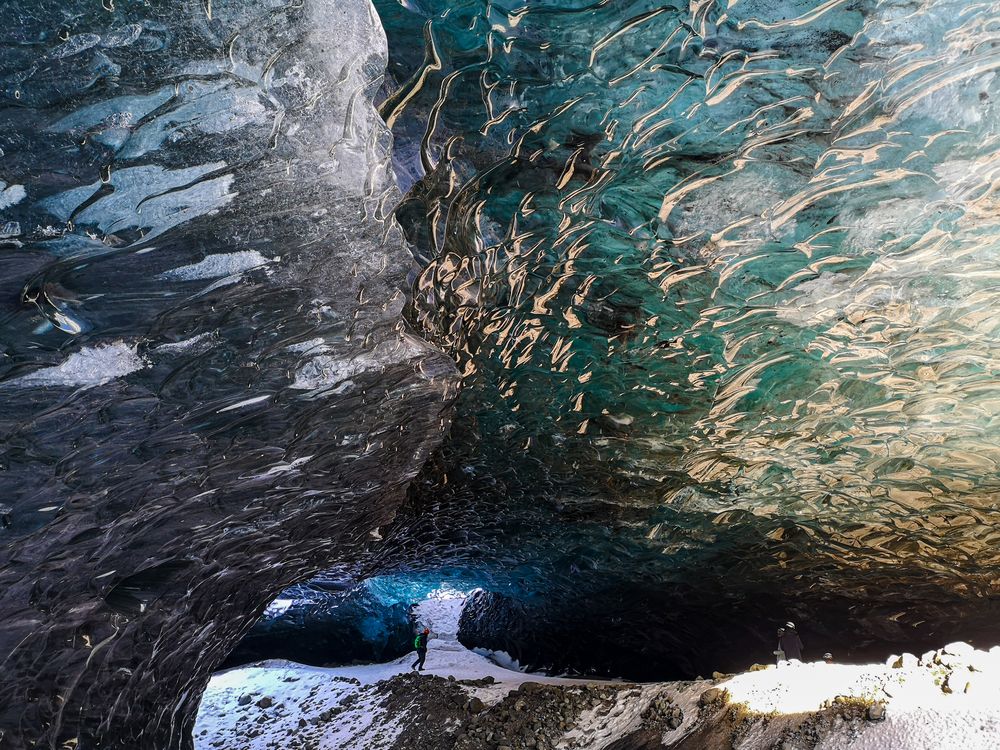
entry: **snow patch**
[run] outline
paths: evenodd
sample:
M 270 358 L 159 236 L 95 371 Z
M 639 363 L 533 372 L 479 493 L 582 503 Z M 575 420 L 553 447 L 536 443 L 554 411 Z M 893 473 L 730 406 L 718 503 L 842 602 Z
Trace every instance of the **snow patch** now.
M 257 251 L 240 251 L 235 253 L 208 255 L 200 262 L 179 267 L 159 274 L 158 278 L 166 280 L 181 280 L 185 281 L 214 278 L 233 275 L 269 264 L 279 259 L 268 259 Z
M 325 669 L 275 659 L 213 675 L 202 700 L 194 732 L 195 750 L 265 750 L 286 745 L 288 736 L 300 729 L 300 719 L 308 724 L 327 711 L 348 707 L 333 721 L 324 721 L 315 750 L 378 750 L 391 747 L 400 730 L 402 717 L 388 717 L 378 711 L 380 699 L 369 687 L 410 670 L 415 655 L 409 654 L 390 663 Z M 457 680 L 476 680 L 490 675 L 496 681 L 491 685 L 469 690 L 490 706 L 525 682 L 567 685 L 590 684 L 594 681 L 562 679 L 507 670 L 466 649 L 457 640 L 458 625 L 466 594 L 444 587 L 416 606 L 415 613 L 420 624 L 432 629 L 424 674 L 453 677 Z M 255 703 L 267 695 L 276 704 L 265 713 Z M 254 738 L 247 735 L 248 726 L 261 733 Z M 240 706 L 240 697 L 249 695 L 252 701 Z M 264 723 L 255 723 L 260 715 L 268 716 Z
M 730 703 L 741 704 L 754 713 L 788 715 L 813 713 L 832 703 L 839 696 L 848 696 L 886 705 L 886 721 L 865 723 L 861 733 L 834 732 L 817 746 L 817 750 L 882 750 L 886 748 L 951 750 L 994 750 L 1000 742 L 1000 648 L 988 652 L 976 651 L 966 644 L 952 644 L 937 652 L 930 652 L 918 661 L 915 656 L 891 657 L 885 665 L 853 665 L 817 663 L 797 664 L 738 675 L 722 685 L 730 693 Z M 963 655 L 959 656 L 948 651 L 961 651 Z
M 75 386 L 92 387 L 102 385 L 145 368 L 149 365 L 137 352 L 137 347 L 123 342 L 116 342 L 82 349 L 72 354 L 60 365 L 38 370 L 11 381 L 10 385 L 19 387 L 42 386 Z
M 291 388 L 303 390 L 323 390 L 336 386 L 345 387 L 351 385 L 351 379 L 358 375 L 383 368 L 388 362 L 396 362 L 403 358 L 415 358 L 425 350 L 410 336 L 402 336 L 377 347 L 369 353 L 362 353 L 349 359 L 339 358 L 330 354 L 319 354 L 305 363 L 297 370 Z M 293 346 L 306 347 L 308 351 L 322 352 L 326 348 L 319 338 Z
M 175 342 L 163 344 L 155 348 L 156 353 L 180 353 L 192 351 L 197 352 L 204 351 L 208 349 L 211 343 L 212 337 L 212 333 L 202 333 L 190 338 Z
M 382 722 L 378 712 L 379 696 L 363 689 L 368 683 L 357 684 L 342 670 L 317 669 L 280 661 L 268 661 L 252 667 L 232 670 L 215 676 L 204 696 L 194 732 L 195 750 L 216 750 L 221 747 L 243 750 L 261 750 L 287 746 L 288 736 L 293 730 L 298 731 L 300 718 L 317 716 L 336 709 L 345 701 L 350 700 L 350 710 L 335 721 L 325 721 L 315 750 L 371 750 L 390 746 L 401 730 L 398 721 Z M 264 710 L 258 703 L 268 697 L 275 704 Z M 262 716 L 267 718 L 263 723 L 254 721 Z
M 8 186 L 6 182 L 0 180 L 0 210 L 4 210 L 17 204 L 24 200 L 27 195 L 25 188 L 21 185 L 12 185 Z
M 491 662 L 511 671 L 522 672 L 526 672 L 526 669 L 520 665 L 519 661 L 505 651 L 497 651 L 481 648 L 474 648 L 473 652 L 483 657 Z
M 294 599 L 275 599 L 267 606 L 263 614 L 263 617 L 274 618 L 280 615 L 288 609 L 289 609 L 294 602 Z

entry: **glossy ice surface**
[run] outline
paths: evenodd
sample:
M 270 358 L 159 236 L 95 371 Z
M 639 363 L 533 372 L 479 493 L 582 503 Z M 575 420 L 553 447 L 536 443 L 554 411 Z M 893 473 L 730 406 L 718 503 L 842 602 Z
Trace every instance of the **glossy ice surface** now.
M 402 601 L 415 579 L 491 588 L 467 614 L 466 633 L 512 652 L 523 662 L 663 678 L 768 658 L 774 623 L 797 619 L 808 648 L 844 653 L 986 636 L 998 616 L 998 238 L 1000 7 L 996 2 L 873 0 L 631 2 L 427 0 L 334 0 L 179 0 L 175 2 L 0 0 L 0 660 L 0 745 L 91 748 L 184 748 L 205 678 L 279 590 L 336 563 L 351 576 L 395 575 Z M 404 506 L 404 494 L 447 428 L 457 379 L 451 360 L 404 328 L 402 315 L 457 362 L 464 386 L 451 436 Z
M 371 104 L 387 60 L 384 32 L 368 2 L 141 2 L 0 2 L 0 457 L 0 747 L 166 749 L 189 746 L 195 710 L 208 677 L 271 599 L 285 587 L 338 560 L 355 560 L 401 504 L 406 486 L 440 439 L 457 381 L 450 359 L 405 330 L 400 315 L 411 258 L 390 215 L 399 195 L 389 167 L 391 137 Z
M 739 663 L 768 658 L 774 625 L 798 618 L 834 653 L 946 637 L 984 636 L 996 616 L 1000 562 L 998 375 L 1000 368 L 1000 217 L 998 199 L 1000 127 L 1000 4 L 940 0 L 663 2 L 385 2 L 378 3 L 390 41 L 390 70 L 402 86 L 381 108 L 396 136 L 397 173 L 409 192 L 397 215 L 427 266 L 417 281 L 416 315 L 458 361 L 466 383 L 449 452 L 448 485 L 430 477 L 426 496 L 449 495 L 458 523 L 420 517 L 398 537 L 428 541 L 412 558 L 483 572 L 526 607 L 522 645 L 549 641 L 539 659 L 563 657 L 575 633 L 612 631 L 607 648 L 625 643 L 633 671 L 655 665 L 708 672 L 727 649 Z M 572 661 L 583 668 L 595 653 L 590 636 Z

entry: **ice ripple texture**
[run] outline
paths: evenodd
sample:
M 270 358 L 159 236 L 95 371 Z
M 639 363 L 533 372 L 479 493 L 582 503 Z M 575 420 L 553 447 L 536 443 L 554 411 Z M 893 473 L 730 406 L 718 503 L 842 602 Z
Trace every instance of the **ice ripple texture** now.
M 510 581 L 577 594 L 576 611 L 593 605 L 581 592 L 618 583 L 655 593 L 661 619 L 688 605 L 664 636 L 675 646 L 736 637 L 751 601 L 763 623 L 762 601 L 819 621 L 818 604 L 833 602 L 854 630 L 841 632 L 841 650 L 876 639 L 927 637 L 963 620 L 970 634 L 996 617 L 1000 580 L 998 372 L 1000 368 L 1000 159 L 1000 4 L 944 0 L 608 2 L 384 2 L 377 4 L 389 31 L 392 71 L 401 87 L 381 108 L 396 136 L 399 178 L 409 189 L 398 216 L 424 258 L 415 307 L 425 329 L 456 356 L 465 381 L 449 479 L 470 487 L 454 511 L 474 497 L 481 503 L 462 533 L 478 527 Z M 419 534 L 453 544 L 450 532 L 418 518 L 399 540 Z M 626 610 L 609 608 L 589 622 L 602 629 Z M 482 500 L 491 494 L 522 498 L 519 507 Z M 482 570 L 481 551 L 471 551 L 463 563 Z
M 450 359 L 406 329 L 400 316 L 411 258 L 390 212 L 400 197 L 390 170 L 390 135 L 372 104 L 386 65 L 386 40 L 377 16 L 367 0 L 284 4 L 261 0 L 155 2 L 0 2 L 0 367 L 0 747 L 177 748 L 190 746 L 194 712 L 208 675 L 279 590 L 338 560 L 354 560 L 393 516 L 411 479 L 440 440 L 458 379 Z

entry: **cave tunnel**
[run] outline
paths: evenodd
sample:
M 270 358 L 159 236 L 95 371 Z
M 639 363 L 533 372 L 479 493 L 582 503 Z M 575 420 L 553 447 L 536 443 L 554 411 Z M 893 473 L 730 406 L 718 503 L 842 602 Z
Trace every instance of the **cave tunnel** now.
M 770 660 L 775 626 L 795 620 L 809 650 L 859 662 L 962 640 L 992 646 L 1000 613 L 1000 480 L 997 150 L 1000 116 L 990 4 L 879 2 L 688 2 L 536 0 L 517 7 L 484 0 L 184 0 L 0 3 L 0 528 L 0 748 L 187 750 L 201 693 L 214 670 L 276 657 L 326 665 L 385 660 L 409 648 L 414 604 L 435 590 L 466 597 L 457 638 L 533 670 L 643 680 L 690 678 Z

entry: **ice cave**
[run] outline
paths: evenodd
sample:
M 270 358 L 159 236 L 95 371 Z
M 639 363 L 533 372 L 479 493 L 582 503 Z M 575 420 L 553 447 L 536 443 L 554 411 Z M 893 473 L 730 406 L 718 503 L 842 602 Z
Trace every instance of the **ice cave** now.
M 0 748 L 15 750 L 537 750 L 997 749 L 1000 739 L 1000 0 L 0 0 Z M 775 662 L 775 628 L 794 621 L 805 645 L 802 659 Z M 429 676 L 409 675 L 415 632 L 430 624 Z M 954 709 L 899 696 L 905 672 Z M 809 683 L 777 703 L 761 684 L 798 675 Z M 942 740 L 931 714 L 967 728 Z M 839 693 L 808 703 L 817 685 Z

